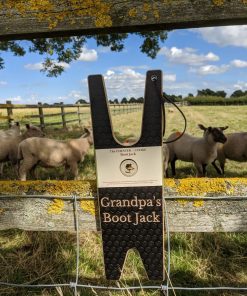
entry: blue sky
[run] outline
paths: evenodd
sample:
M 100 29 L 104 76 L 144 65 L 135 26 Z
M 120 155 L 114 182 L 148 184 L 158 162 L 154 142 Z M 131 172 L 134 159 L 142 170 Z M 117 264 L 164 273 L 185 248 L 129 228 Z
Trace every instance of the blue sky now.
M 109 99 L 128 97 L 139 97 L 144 95 L 145 76 L 146 70 L 157 69 L 163 70 L 164 79 L 163 90 L 169 94 L 180 94 L 184 96 L 190 93 L 196 94 L 197 89 L 210 88 L 214 90 L 224 90 L 229 94 L 238 89 L 247 90 L 247 26 L 231 26 L 229 27 L 205 28 L 185 30 L 177 30 L 169 32 L 167 40 L 161 44 L 161 49 L 156 58 L 152 59 L 140 52 L 139 47 L 142 41 L 136 36 L 130 36 L 125 42 L 125 49 L 119 53 L 112 52 L 107 48 L 97 47 L 94 41 L 90 40 L 82 50 L 80 58 L 66 67 L 66 71 L 57 78 L 49 78 L 39 71 L 42 66 L 42 56 L 29 53 L 23 57 L 15 57 L 10 53 L 2 53 L 5 63 L 5 69 L 0 71 L 0 104 L 10 99 L 14 103 L 36 104 L 38 101 L 50 103 L 59 102 L 72 103 L 81 98 L 88 100 L 87 76 L 93 74 L 100 74 L 104 75 Z

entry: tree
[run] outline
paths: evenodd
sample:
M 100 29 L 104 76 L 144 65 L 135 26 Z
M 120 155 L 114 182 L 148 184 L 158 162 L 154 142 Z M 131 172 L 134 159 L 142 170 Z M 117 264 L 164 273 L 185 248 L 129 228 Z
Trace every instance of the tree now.
M 143 97 L 139 97 L 138 99 L 137 97 L 137 103 L 144 103 L 144 98 Z
M 137 100 L 133 97 L 131 97 L 129 101 L 129 103 L 137 103 Z
M 76 104 L 89 104 L 86 100 L 82 99 L 80 99 L 76 101 Z
M 115 104 L 119 104 L 119 102 L 117 98 L 115 99 L 114 99 L 113 103 Z
M 66 65 L 79 58 L 83 47 L 89 39 L 95 39 L 98 46 L 108 47 L 113 51 L 121 52 L 124 48 L 124 42 L 130 34 L 134 34 L 140 36 L 144 42 L 140 46 L 140 51 L 151 58 L 155 58 L 160 48 L 159 41 L 164 42 L 167 37 L 167 31 L 154 31 L 152 32 L 120 33 L 106 34 L 90 36 L 92 35 L 83 36 L 65 37 L 47 38 L 31 39 L 25 42 L 21 41 L 0 41 L 0 52 L 10 51 L 16 56 L 24 56 L 27 52 L 33 52 L 38 53 L 41 55 L 45 55 L 41 72 L 45 72 L 48 77 L 58 77 L 65 69 Z M 0 55 L 0 69 L 4 69 L 4 60 Z M 28 44 L 27 49 L 23 46 Z
M 227 94 L 226 92 L 222 90 L 223 91 L 218 91 L 216 92 L 216 96 L 225 98 Z
M 221 97 L 225 98 L 227 94 L 226 92 L 222 90 L 218 91 L 214 91 L 208 88 L 206 89 L 198 90 L 197 93 L 197 97 L 206 96 L 214 96 Z
M 197 95 L 198 97 L 203 96 L 216 96 L 216 94 L 213 90 L 206 88 L 208 89 L 197 90 Z
M 230 97 L 235 98 L 242 97 L 247 95 L 247 91 L 237 90 L 233 92 Z
M 125 96 L 123 99 L 122 97 L 121 104 L 127 104 L 128 102 L 127 98 Z

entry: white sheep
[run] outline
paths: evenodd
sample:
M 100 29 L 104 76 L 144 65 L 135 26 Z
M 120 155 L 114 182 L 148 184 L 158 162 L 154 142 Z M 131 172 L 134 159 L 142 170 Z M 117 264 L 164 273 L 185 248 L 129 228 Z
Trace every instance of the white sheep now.
M 228 134 L 226 136 L 227 142 L 223 144 L 218 144 L 217 156 L 217 160 L 219 161 L 221 169 L 221 172 L 218 168 L 215 162 L 213 164 L 218 173 L 224 173 L 226 159 L 227 159 L 239 162 L 247 162 L 247 132 L 238 132 L 234 133 Z
M 9 129 L 5 130 L 0 130 L 0 137 L 16 136 L 20 135 L 21 134 L 20 127 L 20 126 L 19 122 L 13 122 L 15 123 L 11 123 L 11 127 Z
M 18 158 L 20 163 L 19 168 L 19 176 L 20 180 L 25 181 L 28 172 L 34 173 L 35 168 L 38 164 L 43 167 L 57 167 L 64 166 L 66 170 L 70 169 L 75 179 L 77 179 L 78 175 L 78 163 L 83 160 L 90 147 L 93 143 L 93 138 L 91 129 L 84 128 L 86 133 L 79 138 L 63 141 L 56 140 L 47 138 L 30 138 L 25 140 L 20 143 L 18 153 Z
M 167 144 L 163 143 L 163 156 L 164 168 L 165 176 L 168 177 L 168 172 L 169 158 L 170 152 L 169 154 L 169 149 Z
M 0 138 L 10 137 L 14 136 L 14 137 L 19 135 L 21 134 L 20 129 L 20 127 L 19 122 L 15 122 L 13 125 L 11 121 L 11 127 L 7 130 L 0 130 Z M 0 176 L 4 175 L 3 174 L 4 164 L 2 161 L 0 164 Z M 1 143 L 1 139 L 0 141 Z
M 3 163 L 9 161 L 14 165 L 17 164 L 18 148 L 19 143 L 20 143 L 27 138 L 32 137 L 40 137 L 44 136 L 43 132 L 38 127 L 27 124 L 26 125 L 26 131 L 22 134 L 18 134 L 18 133 L 7 136 L 6 135 L 2 136 L 0 136 L 0 163 Z
M 217 157 L 217 143 L 225 143 L 227 139 L 223 133 L 223 131 L 229 127 L 211 127 L 205 128 L 202 124 L 198 124 L 199 128 L 203 130 L 204 134 L 202 138 L 195 137 L 187 134 L 185 134 L 180 138 L 176 141 L 167 144 L 169 149 L 169 162 L 171 163 L 172 173 L 174 177 L 176 173 L 175 168 L 175 164 L 176 160 L 181 160 L 187 162 L 193 162 L 196 168 L 198 177 L 205 176 L 206 172 L 206 166 L 214 161 Z M 175 132 L 169 136 L 168 141 L 176 139 L 181 133 Z

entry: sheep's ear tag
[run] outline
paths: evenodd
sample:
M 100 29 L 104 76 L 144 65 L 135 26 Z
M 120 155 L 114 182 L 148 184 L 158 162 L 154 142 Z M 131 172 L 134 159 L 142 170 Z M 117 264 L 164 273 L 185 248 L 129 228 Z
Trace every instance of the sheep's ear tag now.
M 163 239 L 163 203 L 162 199 L 163 193 L 162 126 L 162 71 L 148 71 L 146 77 L 144 108 L 141 137 L 137 143 L 130 147 L 123 146 L 115 140 L 112 129 L 103 77 L 99 75 L 88 76 L 89 92 L 90 98 L 97 172 L 98 199 L 99 203 L 103 245 L 106 278 L 110 280 L 119 280 L 128 250 L 135 248 L 140 254 L 149 279 L 154 280 L 163 280 L 164 276 L 163 259 L 164 252 Z

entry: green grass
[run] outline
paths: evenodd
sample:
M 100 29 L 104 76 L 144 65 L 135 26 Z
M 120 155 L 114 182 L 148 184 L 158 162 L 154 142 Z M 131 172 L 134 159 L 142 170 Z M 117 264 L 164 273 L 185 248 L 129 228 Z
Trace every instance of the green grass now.
M 174 286 L 183 286 L 187 287 L 202 286 L 246 286 L 247 280 L 247 238 L 245 234 L 219 234 L 172 234 L 171 239 L 171 281 Z M 0 241 L 1 250 L 0 261 L 0 281 L 35 284 L 40 283 L 66 283 L 75 280 L 75 235 L 67 233 L 26 232 L 15 230 L 1 232 Z M 147 281 L 142 263 L 133 251 L 129 253 L 120 282 L 109 282 L 104 279 L 101 238 L 97 233 L 82 233 L 80 240 L 80 265 L 79 282 L 84 284 L 103 285 L 119 285 L 123 287 L 135 285 L 159 285 L 160 283 Z M 59 295 L 56 290 L 48 289 L 39 290 L 6 288 L 0 286 L 0 295 Z M 81 289 L 81 295 L 151 295 L 160 295 L 158 291 L 141 291 L 135 292 L 129 291 L 123 292 L 95 291 L 88 289 Z M 236 293 L 183 292 L 176 291 L 176 295 L 244 295 Z M 72 291 L 68 288 L 62 288 L 64 295 L 73 295 Z M 171 291 L 170 295 L 174 295 Z
M 185 286 L 189 287 L 202 286 L 247 286 L 247 235 L 231 233 L 199 234 L 171 234 L 171 281 L 174 286 Z M 27 232 L 18 230 L 0 231 L 0 281 L 35 284 L 40 283 L 66 283 L 74 280 L 76 267 L 75 257 L 76 241 L 75 235 L 71 233 Z M 98 233 L 80 233 L 80 283 L 99 285 L 121 285 L 119 286 L 157 284 L 146 279 L 145 272 L 141 260 L 134 252 L 130 252 L 125 265 L 123 275 L 120 282 L 109 282 L 105 280 L 104 275 L 101 239 Z M 188 119 L 188 133 L 199 136 L 201 132 L 197 127 L 198 122 L 208 126 L 220 126 L 229 125 L 229 132 L 246 130 L 247 122 L 246 116 L 247 106 L 215 107 L 181 107 Z M 131 136 L 139 137 L 140 133 L 141 121 L 141 112 L 113 116 L 113 125 L 117 137 L 121 140 Z M 0 295 L 16 295 L 20 296 L 33 295 L 51 296 L 60 295 L 69 296 L 74 294 L 69 288 L 63 288 L 62 291 L 53 289 L 16 289 L 0 286 Z M 90 296 L 98 295 L 125 296 L 156 296 L 160 295 L 160 291 L 127 291 L 123 292 L 103 291 L 87 289 L 80 289 L 80 295 Z M 93 148 L 85 160 L 80 166 L 80 179 L 95 179 Z M 47 130 L 47 136 L 59 139 L 73 138 L 81 135 L 82 129 L 72 125 L 68 131 L 51 129 Z M 167 113 L 166 138 L 171 132 L 183 129 L 183 120 L 174 108 L 174 112 Z M 246 176 L 247 172 L 246 163 L 238 163 L 228 161 L 226 169 L 226 176 Z M 40 168 L 39 172 L 41 179 L 61 179 L 63 175 L 63 169 L 51 169 L 47 170 Z M 208 295 L 246 295 L 242 292 L 182 292 L 176 291 L 176 295 L 182 296 L 197 295 L 201 296 Z M 195 176 L 195 170 L 192 164 L 180 162 L 178 166 L 178 177 Z M 5 178 L 13 178 L 13 172 L 8 167 Z M 211 168 L 208 176 L 217 176 Z M 175 295 L 172 291 L 168 295 Z
M 246 131 L 247 121 L 246 115 L 247 111 L 247 106 L 183 106 L 181 108 L 187 119 L 187 133 L 197 136 L 202 136 L 202 132 L 197 126 L 200 122 L 206 126 L 229 126 L 227 133 L 238 131 Z M 112 122 L 115 134 L 118 139 L 122 141 L 129 137 L 139 137 L 141 130 L 142 114 L 140 111 L 127 114 L 123 114 L 112 116 Z M 166 123 L 165 140 L 173 131 L 182 131 L 184 126 L 183 119 L 178 111 L 173 107 L 169 107 L 169 110 L 174 112 L 166 112 Z M 67 131 L 60 128 L 53 128 L 46 129 L 46 136 L 57 139 L 64 139 L 80 137 L 83 132 L 83 128 L 76 125 L 70 125 Z M 96 177 L 93 147 L 86 157 L 84 162 L 79 165 L 79 179 L 95 179 Z M 227 160 L 225 173 L 225 177 L 247 177 L 247 164 Z M 64 172 L 63 168 L 51 169 L 38 168 L 38 175 L 40 179 L 64 179 Z M 196 175 L 196 172 L 193 164 L 177 161 L 176 165 L 178 178 L 192 177 Z M 2 179 L 15 179 L 16 177 L 12 169 L 8 167 Z M 209 177 L 219 177 L 213 167 L 209 166 L 207 170 Z M 91 125 L 90 117 L 82 123 L 86 125 Z

